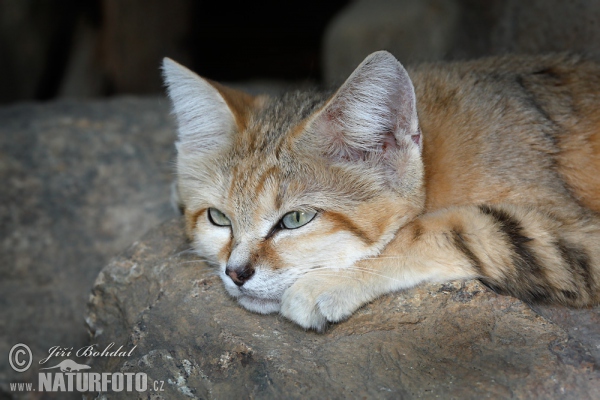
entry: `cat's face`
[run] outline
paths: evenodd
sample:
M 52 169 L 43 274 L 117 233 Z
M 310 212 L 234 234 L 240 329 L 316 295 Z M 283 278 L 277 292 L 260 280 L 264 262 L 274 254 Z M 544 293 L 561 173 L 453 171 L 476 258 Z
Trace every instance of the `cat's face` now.
M 341 89 L 331 96 L 320 93 L 292 93 L 276 99 L 250 97 L 204 80 L 169 60 L 165 61 L 165 75 L 179 125 L 178 158 L 178 191 L 185 213 L 188 234 L 200 255 L 216 266 L 227 290 L 243 306 L 253 311 L 266 313 L 278 311 L 282 295 L 298 278 L 309 271 L 330 275 L 342 268 L 350 268 L 359 259 L 378 254 L 399 228 L 421 210 L 423 203 L 423 171 L 420 155 L 420 140 L 413 99 L 397 98 L 406 88 L 406 81 L 399 90 L 393 78 L 405 72 L 394 59 L 384 55 L 370 64 L 363 63 Z M 377 95 L 361 102 L 358 90 L 376 90 L 367 73 L 373 73 L 373 66 L 391 69 L 392 80 Z M 358 89 L 352 79 L 359 81 Z

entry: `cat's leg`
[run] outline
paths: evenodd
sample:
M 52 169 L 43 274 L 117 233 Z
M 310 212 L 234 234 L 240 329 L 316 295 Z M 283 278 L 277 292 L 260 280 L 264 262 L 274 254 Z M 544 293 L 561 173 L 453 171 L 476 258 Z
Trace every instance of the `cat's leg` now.
M 379 256 L 359 261 L 354 267 L 341 270 L 329 265 L 313 270 L 297 280 L 283 295 L 280 313 L 306 328 L 322 330 L 328 322 L 337 322 L 346 318 L 362 305 L 383 294 L 414 286 L 423 282 L 442 282 L 451 280 L 478 278 L 486 285 L 498 292 L 515 296 L 529 302 L 540 301 L 561 303 L 572 306 L 598 304 L 600 287 L 600 224 L 596 216 L 590 213 L 576 212 L 569 215 L 561 211 L 560 215 L 533 208 L 509 205 L 455 207 L 424 215 L 402 228 Z

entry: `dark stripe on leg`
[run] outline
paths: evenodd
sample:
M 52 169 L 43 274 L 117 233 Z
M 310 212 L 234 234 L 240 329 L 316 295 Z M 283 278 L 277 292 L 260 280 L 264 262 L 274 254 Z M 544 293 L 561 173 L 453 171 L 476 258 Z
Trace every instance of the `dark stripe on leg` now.
M 514 268 L 515 276 L 506 278 L 509 281 L 504 290 L 526 301 L 546 302 L 552 298 L 553 288 L 548 281 L 543 268 L 538 261 L 536 255 L 530 250 L 530 245 L 533 239 L 522 234 L 523 229 L 518 220 L 505 211 L 487 206 L 479 206 L 480 209 L 483 214 L 490 216 L 507 239 L 512 253 L 511 257 Z
M 573 245 L 561 239 L 559 239 L 556 245 L 566 265 L 569 269 L 575 280 L 574 283 L 583 290 L 586 290 L 589 296 L 593 297 L 595 284 L 593 275 L 591 272 L 591 263 L 589 255 L 584 250 Z
M 453 243 L 456 248 L 468 259 L 473 267 L 477 270 L 479 275 L 485 277 L 483 265 L 480 260 L 473 252 L 469 246 L 465 241 L 460 231 L 456 228 L 451 231 Z
M 454 228 L 451 232 L 454 246 L 469 260 L 471 264 L 477 271 L 480 276 L 478 279 L 481 283 L 496 293 L 505 295 L 509 293 L 500 286 L 496 284 L 490 279 L 487 276 L 482 262 L 473 252 L 470 247 L 466 242 L 459 229 Z
M 489 279 L 485 278 L 479 278 L 479 281 L 485 286 L 494 292 L 498 294 L 505 295 L 515 295 L 511 292 L 509 292 L 502 287 L 494 283 Z

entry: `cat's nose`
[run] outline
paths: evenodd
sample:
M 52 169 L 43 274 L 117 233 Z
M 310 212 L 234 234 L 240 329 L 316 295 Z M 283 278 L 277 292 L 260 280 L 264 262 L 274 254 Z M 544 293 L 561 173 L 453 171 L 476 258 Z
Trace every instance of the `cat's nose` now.
M 249 264 L 247 264 L 240 268 L 227 267 L 225 272 L 232 280 L 237 286 L 241 286 L 253 276 L 255 272 L 254 268 Z

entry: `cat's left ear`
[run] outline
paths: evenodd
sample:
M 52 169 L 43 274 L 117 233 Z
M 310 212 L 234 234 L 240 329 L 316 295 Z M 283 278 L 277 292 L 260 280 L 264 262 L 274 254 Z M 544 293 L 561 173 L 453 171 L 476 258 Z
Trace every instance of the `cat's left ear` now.
M 349 161 L 367 158 L 369 153 L 382 153 L 400 148 L 421 151 L 421 138 L 416 107 L 416 98 L 414 88 L 408 73 L 392 54 L 385 51 L 379 51 L 370 55 L 364 60 L 323 108 L 309 123 L 308 129 L 313 133 L 312 138 L 330 157 Z

